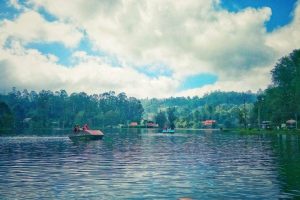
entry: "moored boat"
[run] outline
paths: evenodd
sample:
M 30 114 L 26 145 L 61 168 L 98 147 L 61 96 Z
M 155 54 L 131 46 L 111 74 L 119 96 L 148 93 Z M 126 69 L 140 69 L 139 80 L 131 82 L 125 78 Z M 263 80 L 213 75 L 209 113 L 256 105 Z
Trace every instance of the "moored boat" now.
M 68 137 L 73 141 L 80 141 L 97 140 L 101 140 L 103 138 L 104 134 L 99 130 L 83 130 L 85 131 L 80 131 L 73 134 Z
M 169 128 L 168 129 L 164 129 L 163 128 L 162 133 L 175 133 L 175 129 L 171 129 Z

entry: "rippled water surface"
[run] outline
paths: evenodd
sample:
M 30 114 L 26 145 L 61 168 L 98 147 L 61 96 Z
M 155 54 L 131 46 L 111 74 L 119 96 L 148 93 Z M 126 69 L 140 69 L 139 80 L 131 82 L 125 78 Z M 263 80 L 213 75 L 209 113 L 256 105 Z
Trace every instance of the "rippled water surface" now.
M 300 135 L 269 134 L 251 135 L 241 135 L 237 133 L 224 133 L 216 131 L 178 131 L 172 135 L 158 133 L 154 130 L 146 130 L 131 129 L 127 130 L 105 130 L 105 136 L 103 140 L 77 143 L 70 141 L 66 133 L 59 132 L 46 135 L 39 132 L 33 132 L 24 136 L 0 136 L 0 199 L 133 199 L 178 199 L 184 197 L 195 199 L 257 199 L 300 198 Z

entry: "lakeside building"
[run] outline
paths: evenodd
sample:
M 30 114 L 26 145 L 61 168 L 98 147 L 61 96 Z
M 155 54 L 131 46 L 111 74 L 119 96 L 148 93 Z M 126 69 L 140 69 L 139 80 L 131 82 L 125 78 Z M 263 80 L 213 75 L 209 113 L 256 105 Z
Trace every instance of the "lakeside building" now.
M 289 129 L 296 129 L 297 121 L 292 119 L 288 120 L 286 122 L 286 127 Z
M 157 124 L 152 121 L 148 121 L 146 124 L 147 127 L 150 128 L 157 128 L 158 126 L 158 124 Z
M 205 128 L 214 128 L 216 125 L 216 120 L 204 120 L 206 121 L 202 121 L 202 126 Z
M 138 123 L 136 122 L 132 122 L 128 125 L 131 127 L 137 127 L 138 125 Z

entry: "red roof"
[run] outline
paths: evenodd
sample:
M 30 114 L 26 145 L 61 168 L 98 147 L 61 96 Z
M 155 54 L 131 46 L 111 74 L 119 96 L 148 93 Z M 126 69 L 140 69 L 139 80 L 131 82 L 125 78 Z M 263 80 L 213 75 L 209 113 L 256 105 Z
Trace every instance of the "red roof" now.
M 138 123 L 136 122 L 132 122 L 131 121 L 130 126 L 138 126 Z
M 215 121 L 217 120 L 206 120 L 201 122 L 205 125 L 211 125 L 217 122 Z

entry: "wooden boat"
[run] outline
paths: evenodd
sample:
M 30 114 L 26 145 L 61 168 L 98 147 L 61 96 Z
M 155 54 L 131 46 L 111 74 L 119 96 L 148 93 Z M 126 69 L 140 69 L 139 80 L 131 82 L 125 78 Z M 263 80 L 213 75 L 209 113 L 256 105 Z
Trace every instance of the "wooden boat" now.
M 75 133 L 69 136 L 69 138 L 73 141 L 82 141 L 97 140 L 101 140 L 103 138 L 104 134 L 99 130 L 86 130 L 82 131 L 76 132 Z
M 162 133 L 175 133 L 175 129 L 171 129 L 169 128 L 168 129 L 164 129 L 163 128 Z

